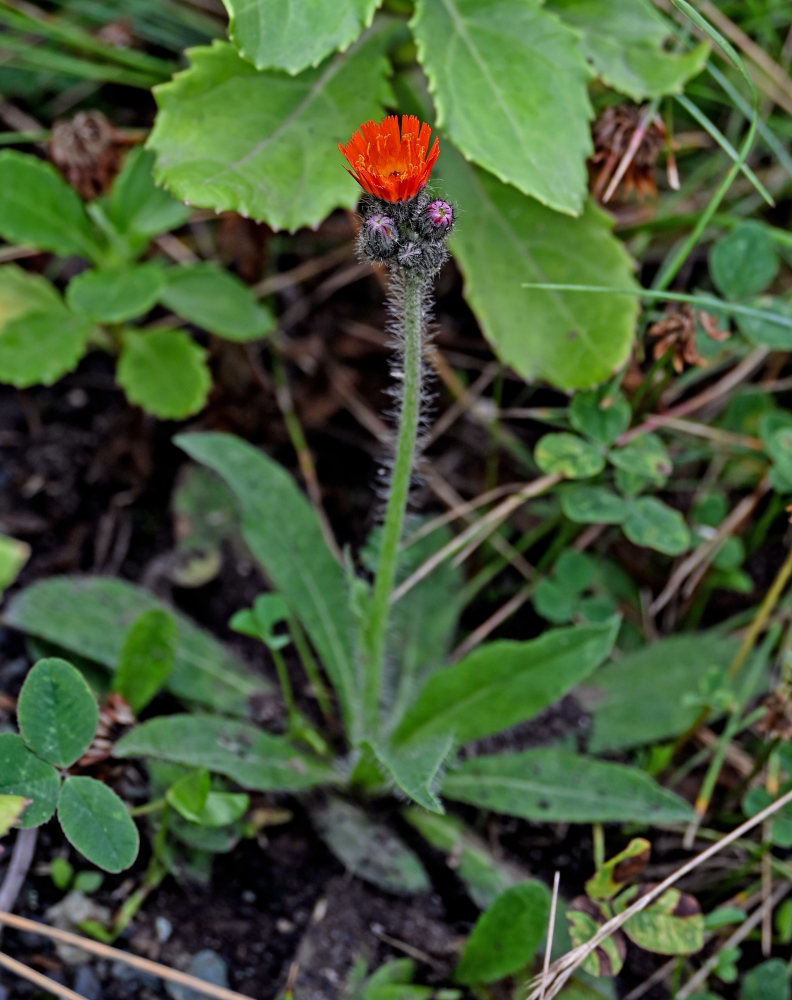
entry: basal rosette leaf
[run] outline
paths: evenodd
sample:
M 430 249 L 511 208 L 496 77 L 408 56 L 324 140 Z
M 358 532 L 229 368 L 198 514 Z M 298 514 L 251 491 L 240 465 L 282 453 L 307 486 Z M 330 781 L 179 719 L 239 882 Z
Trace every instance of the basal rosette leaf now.
M 178 197 L 200 207 L 238 211 L 281 230 L 316 225 L 336 207 L 353 207 L 359 192 L 334 154 L 338 143 L 347 138 L 354 123 L 382 117 L 390 92 L 386 76 L 388 64 L 381 54 L 381 40 L 376 34 L 365 38 L 342 56 L 331 57 L 320 66 L 295 76 L 276 70 L 259 71 L 237 53 L 232 45 L 220 42 L 190 50 L 191 67 L 154 91 L 160 109 L 147 145 L 157 153 L 155 177 Z M 229 114 L 233 115 L 233 127 L 229 127 Z
M 260 69 L 271 68 L 285 70 L 293 74 L 317 64 L 334 50 L 347 48 L 370 23 L 381 0 L 310 0 L 223 0 L 230 18 L 229 33 L 240 54 Z
M 418 0 L 411 25 L 438 113 L 437 125 L 445 130 L 465 156 L 549 207 L 573 215 L 583 211 L 587 189 L 585 159 L 592 151 L 588 121 L 592 114 L 587 91 L 589 72 L 576 35 L 536 0 Z

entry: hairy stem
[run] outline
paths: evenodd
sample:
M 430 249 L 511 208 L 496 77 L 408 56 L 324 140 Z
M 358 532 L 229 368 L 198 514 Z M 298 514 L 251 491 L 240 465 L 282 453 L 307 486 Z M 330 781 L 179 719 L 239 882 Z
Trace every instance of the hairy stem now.
M 402 391 L 397 442 L 381 538 L 381 544 L 368 619 L 368 653 L 365 671 L 364 708 L 365 730 L 369 736 L 377 733 L 379 722 L 379 705 L 385 654 L 390 601 L 393 589 L 414 461 L 419 422 L 423 363 L 422 358 L 425 279 L 416 273 L 405 273 L 402 278 L 398 278 L 390 293 L 394 296 L 394 310 L 402 352 Z

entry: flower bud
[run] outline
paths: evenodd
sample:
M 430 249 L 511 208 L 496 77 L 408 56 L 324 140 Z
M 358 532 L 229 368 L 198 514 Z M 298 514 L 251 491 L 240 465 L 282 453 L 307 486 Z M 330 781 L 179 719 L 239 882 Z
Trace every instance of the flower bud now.
M 437 229 L 446 232 L 452 227 L 454 219 L 453 211 L 450 205 L 444 201 L 439 199 L 431 202 L 426 208 L 425 212 L 431 225 Z
M 397 252 L 399 241 L 399 236 L 396 222 L 390 217 L 381 213 L 376 213 L 366 218 L 360 230 L 359 247 L 364 256 L 377 261 L 392 257 Z

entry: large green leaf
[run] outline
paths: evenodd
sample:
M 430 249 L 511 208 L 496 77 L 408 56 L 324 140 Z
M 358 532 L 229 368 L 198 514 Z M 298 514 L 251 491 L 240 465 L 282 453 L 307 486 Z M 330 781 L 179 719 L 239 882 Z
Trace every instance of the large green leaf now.
M 653 743 L 671 738 L 685 731 L 700 713 L 701 705 L 689 697 L 697 694 L 709 674 L 716 674 L 723 678 L 737 647 L 734 642 L 712 633 L 699 632 L 695 634 L 668 637 L 604 666 L 592 676 L 579 693 L 593 717 L 590 750 L 597 753 Z
M 458 663 L 431 676 L 396 732 L 396 741 L 426 740 L 432 734 L 454 734 L 458 743 L 462 744 L 501 731 L 530 718 L 550 705 L 591 673 L 610 652 L 618 629 L 618 622 L 549 630 L 539 638 L 525 642 L 500 641 L 481 646 Z
M 191 67 L 155 91 L 160 110 L 148 143 L 157 155 L 157 178 L 179 197 L 199 206 L 241 212 L 279 229 L 317 224 L 337 206 L 353 207 L 359 191 L 343 169 L 340 157 L 334 154 L 339 141 L 346 141 L 359 122 L 382 116 L 384 103 L 388 100 L 387 67 L 377 38 L 356 45 L 348 52 L 294 78 L 280 71 L 258 71 L 225 42 L 191 50 Z M 233 128 L 229 128 L 229 109 L 233 109 Z
M 139 846 L 139 837 L 137 829 L 121 799 L 106 785 L 92 778 L 69 776 L 64 783 L 58 804 L 58 818 L 64 833 L 71 844 L 95 865 L 111 873 L 117 873 L 129 867 L 135 860 Z
M 147 591 L 117 578 L 87 577 L 54 577 L 34 584 L 15 596 L 4 611 L 3 619 L 6 624 L 115 670 L 119 662 L 127 629 L 143 612 L 156 608 L 168 612 L 176 621 L 178 640 L 174 662 L 165 687 L 177 696 L 219 711 L 247 715 L 247 697 L 268 688 L 265 681 L 252 675 L 248 668 L 218 641 Z
M 324 540 L 318 520 L 310 504 L 284 469 L 248 443 L 227 434 L 191 434 L 178 437 L 176 441 L 191 457 L 217 472 L 228 484 L 240 502 L 244 537 L 278 592 L 303 624 L 315 646 L 337 693 L 347 725 L 351 727 L 353 739 L 357 738 L 356 724 L 360 717 L 362 689 L 359 667 L 355 654 L 355 623 L 350 606 L 346 576 Z
M 89 221 L 78 195 L 61 177 L 53 166 L 32 156 L 14 151 L 3 151 L 0 155 L 0 235 L 10 243 L 17 243 L 64 255 L 78 255 L 93 259 L 101 253 L 94 239 Z
M 465 295 L 497 355 L 526 379 L 542 377 L 565 389 L 589 387 L 607 378 L 628 356 L 637 315 L 637 299 L 633 296 L 547 291 L 521 287 L 530 282 L 581 283 L 626 288 L 634 285 L 629 257 L 611 232 L 611 220 L 595 205 L 589 202 L 581 218 L 572 219 L 552 211 L 464 161 L 449 143 L 444 143 L 436 172 L 442 176 L 448 196 L 465 208 L 450 244 L 465 278 Z
M 444 796 L 483 808 L 532 820 L 551 822 L 611 822 L 634 821 L 649 824 L 684 822 L 694 817 L 693 810 L 682 799 L 660 787 L 646 773 L 634 768 L 555 749 L 540 749 L 515 753 L 472 758 L 462 763 L 445 777 L 442 787 Z
M 455 976 L 456 981 L 467 984 L 491 982 L 520 971 L 532 958 L 546 931 L 550 908 L 550 892 L 540 881 L 532 880 L 510 887 L 498 896 L 477 921 L 463 951 Z
M 583 50 L 598 75 L 611 86 L 638 101 L 681 91 L 685 82 L 704 68 L 709 52 L 708 44 L 703 43 L 686 53 L 664 51 L 664 43 L 674 29 L 649 0 L 550 0 L 549 7 L 557 12 L 565 22 L 581 33 Z
M 117 379 L 129 400 L 161 419 L 182 419 L 200 411 L 205 404 L 211 385 L 211 374 L 206 360 L 207 352 L 183 330 L 157 329 L 144 332 L 131 329 L 124 331 L 123 346 L 117 369 Z
M 273 331 L 275 323 L 272 313 L 257 301 L 252 291 L 232 274 L 207 262 L 170 269 L 166 274 L 166 285 L 161 298 L 163 304 L 185 319 L 205 329 L 228 339 L 242 342 L 259 338 Z
M 230 19 L 230 36 L 243 57 L 252 62 L 260 69 L 271 68 L 297 73 L 310 66 L 315 66 L 332 51 L 345 48 L 357 38 L 363 28 L 369 25 L 381 0 L 310 0 L 224 0 Z
M 213 715 L 195 714 L 160 716 L 143 723 L 125 735 L 116 745 L 114 753 L 120 757 L 150 757 L 195 768 L 203 768 L 229 777 L 245 788 L 266 791 L 294 791 L 332 782 L 336 779 L 330 768 L 314 758 L 295 749 L 285 738 L 264 732 L 254 725 Z
M 67 661 L 55 657 L 38 661 L 29 672 L 20 692 L 17 709 L 20 732 L 28 746 L 41 758 L 61 768 L 70 767 L 87 750 L 93 739 L 98 721 L 98 709 L 97 702 L 80 672 Z
M 42 760 L 26 747 L 22 738 L 14 733 L 0 733 L 0 795 L 20 795 L 32 801 L 20 819 L 20 828 L 35 827 L 45 822 L 52 816 L 57 802 L 60 786 L 58 773 L 54 767 Z
M 590 75 L 575 34 L 534 0 L 418 0 L 412 26 L 421 63 L 427 75 L 438 113 L 438 123 L 467 157 L 552 209 L 576 215 L 583 209 L 587 190 L 585 159 L 592 151 L 588 121 L 592 114 L 586 86 Z
M 339 798 L 329 798 L 311 807 L 310 815 L 322 837 L 336 856 L 356 875 L 392 893 L 405 894 L 424 891 L 430 888 L 429 880 L 419 859 L 383 821 L 374 819 L 361 809 Z

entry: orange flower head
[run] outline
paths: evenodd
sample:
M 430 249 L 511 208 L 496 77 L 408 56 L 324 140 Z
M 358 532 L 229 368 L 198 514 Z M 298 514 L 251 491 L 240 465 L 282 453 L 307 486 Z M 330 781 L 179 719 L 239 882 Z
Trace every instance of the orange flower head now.
M 403 115 L 401 121 L 401 133 L 397 116 L 393 115 L 378 123 L 367 121 L 355 132 L 346 146 L 339 144 L 339 149 L 352 168 L 349 172 L 367 193 L 388 202 L 395 203 L 410 200 L 425 186 L 439 154 L 439 142 L 436 137 L 430 152 L 429 145 L 431 130 L 427 124 L 419 122 L 417 116 Z

